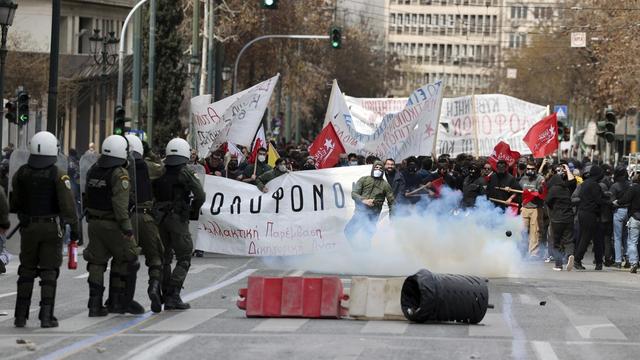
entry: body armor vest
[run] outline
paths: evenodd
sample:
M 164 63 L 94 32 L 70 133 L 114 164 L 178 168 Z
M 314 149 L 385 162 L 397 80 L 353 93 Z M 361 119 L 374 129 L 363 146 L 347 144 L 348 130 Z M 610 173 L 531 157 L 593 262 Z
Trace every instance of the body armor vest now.
M 18 183 L 19 191 L 26 199 L 20 199 L 20 208 L 19 213 L 34 217 L 53 215 L 57 215 L 60 213 L 56 185 L 58 170 L 56 166 L 52 166 L 42 169 L 36 169 L 26 166 L 21 169 Z
M 90 169 L 87 174 L 86 188 L 87 204 L 87 208 L 106 211 L 113 211 L 112 198 L 112 186 L 111 182 L 112 174 L 116 167 L 106 168 L 102 168 L 94 164 Z
M 189 208 L 189 192 L 179 181 L 179 176 L 185 165 L 179 166 L 167 166 L 165 174 L 153 182 L 153 190 L 155 198 L 157 202 L 174 202 L 174 208 Z

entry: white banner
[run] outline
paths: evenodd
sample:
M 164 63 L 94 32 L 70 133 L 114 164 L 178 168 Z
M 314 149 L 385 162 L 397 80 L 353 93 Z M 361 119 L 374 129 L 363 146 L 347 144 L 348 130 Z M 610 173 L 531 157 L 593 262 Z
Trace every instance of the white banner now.
M 351 114 L 353 122 L 353 127 L 359 132 L 367 134 L 371 134 L 375 132 L 378 127 L 382 122 L 385 115 L 390 114 L 397 113 L 403 110 L 407 103 L 407 98 L 357 98 L 345 95 L 344 97 L 348 108 Z
M 380 158 L 392 158 L 401 159 L 413 155 L 430 154 L 436 138 L 437 129 L 436 125 L 441 104 L 443 87 L 441 81 L 421 87 L 422 93 L 418 95 L 419 101 L 404 107 L 402 111 L 385 115 L 381 122 L 373 132 L 362 132 L 357 129 L 372 128 L 367 122 L 353 116 L 345 99 L 338 86 L 335 80 L 333 87 L 325 120 L 325 124 L 331 121 L 348 154 L 352 152 L 359 154 L 366 155 L 374 154 Z
M 449 154 L 453 156 L 464 153 L 480 156 L 490 156 L 496 144 L 502 140 L 508 143 L 512 150 L 519 151 L 522 155 L 531 154 L 530 149 L 522 140 L 530 128 L 547 114 L 547 108 L 512 97 L 498 94 L 488 94 L 444 99 L 442 106 L 436 151 L 439 154 Z
M 210 103 L 212 95 L 202 95 L 191 99 L 191 110 L 194 122 L 196 143 L 199 157 L 206 157 L 211 148 L 216 148 L 227 141 L 232 143 L 250 147 L 257 129 L 261 121 L 279 77 L 279 74 L 272 78 L 214 103 Z
M 191 222 L 197 234 L 195 248 L 206 251 L 228 254 L 251 256 L 280 256 L 308 254 L 337 249 L 347 245 L 344 230 L 354 211 L 355 204 L 351 197 L 352 185 L 361 177 L 370 174 L 371 166 L 363 166 L 334 168 L 288 173 L 273 180 L 266 185 L 268 192 L 263 194 L 253 185 L 214 176 L 208 176 L 205 183 L 206 201 L 202 208 L 199 220 Z

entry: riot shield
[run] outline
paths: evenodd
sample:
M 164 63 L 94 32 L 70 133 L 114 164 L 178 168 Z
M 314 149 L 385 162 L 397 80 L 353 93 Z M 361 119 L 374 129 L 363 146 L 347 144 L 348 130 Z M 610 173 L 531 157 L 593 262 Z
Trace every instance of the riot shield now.
M 17 149 L 12 152 L 9 162 L 9 167 L 8 178 L 9 176 L 8 187 L 9 187 L 8 192 L 11 193 L 12 189 L 12 181 L 13 177 L 20 167 L 27 164 L 29 159 L 30 153 L 27 149 Z
M 80 191 L 82 193 L 84 193 L 85 189 L 87 174 L 90 168 L 96 163 L 98 158 L 99 158 L 99 154 L 94 152 L 86 152 L 80 159 L 79 163 Z
M 202 187 L 204 188 L 205 177 L 206 173 L 204 166 L 200 164 L 187 164 L 187 167 L 194 172 L 196 176 L 200 182 Z
M 61 152 L 59 152 L 57 158 L 56 164 L 55 164 L 58 168 L 62 170 L 66 173 L 68 173 L 68 157 Z

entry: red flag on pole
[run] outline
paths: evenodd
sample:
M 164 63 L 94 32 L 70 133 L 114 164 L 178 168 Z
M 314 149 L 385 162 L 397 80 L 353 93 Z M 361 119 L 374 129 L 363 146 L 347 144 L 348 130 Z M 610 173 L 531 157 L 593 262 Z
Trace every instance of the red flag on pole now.
M 314 157 L 317 170 L 318 169 L 328 168 L 332 167 L 338 163 L 340 154 L 346 152 L 332 124 L 328 123 L 314 141 L 309 148 L 309 154 Z
M 521 156 L 519 152 L 511 150 L 509 144 L 505 143 L 504 141 L 500 141 L 494 148 L 493 152 L 487 161 L 492 167 L 494 171 L 497 171 L 497 162 L 500 160 L 505 160 L 509 168 L 515 165 Z
M 255 163 L 259 149 L 261 148 L 265 148 L 265 150 L 267 145 L 266 141 L 266 137 L 265 134 L 264 127 L 261 125 L 257 133 L 256 134 L 251 154 L 248 160 L 249 163 Z
M 559 145 L 558 136 L 557 117 L 555 112 L 534 124 L 525 136 L 523 140 L 531 150 L 534 157 L 537 158 L 542 158 L 557 151 Z

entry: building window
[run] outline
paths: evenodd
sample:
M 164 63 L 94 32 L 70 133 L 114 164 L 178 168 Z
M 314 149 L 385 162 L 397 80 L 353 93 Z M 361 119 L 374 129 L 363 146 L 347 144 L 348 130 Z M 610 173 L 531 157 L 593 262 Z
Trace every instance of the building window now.
M 512 32 L 509 36 L 509 48 L 520 48 L 524 46 L 525 46 L 526 40 L 526 34 L 522 33 L 518 34 Z
M 511 18 L 514 19 L 526 19 L 527 17 L 527 10 L 528 10 L 527 6 L 511 6 Z
M 93 29 L 94 27 L 93 23 L 93 19 L 84 17 L 79 17 L 79 35 L 77 53 L 80 54 L 89 54 L 91 50 L 90 49 L 90 42 L 89 38 L 93 35 Z

